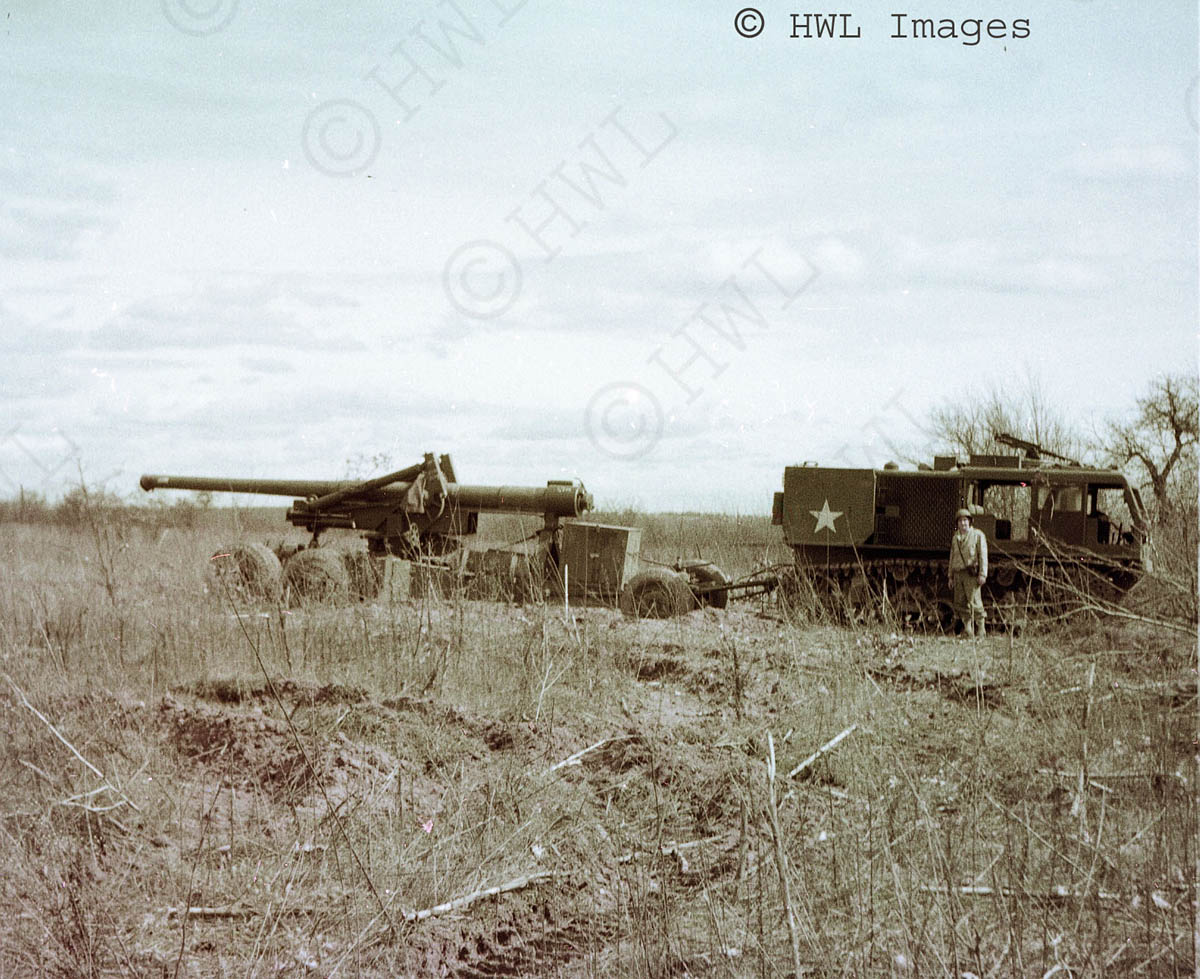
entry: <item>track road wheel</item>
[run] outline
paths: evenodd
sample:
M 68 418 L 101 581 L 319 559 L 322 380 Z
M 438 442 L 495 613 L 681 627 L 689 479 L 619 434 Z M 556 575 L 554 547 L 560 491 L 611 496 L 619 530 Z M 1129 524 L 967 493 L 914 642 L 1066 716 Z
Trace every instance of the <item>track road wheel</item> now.
M 264 544 L 253 542 L 220 548 L 210 558 L 209 567 L 212 580 L 211 587 L 218 598 L 224 598 L 228 594 L 244 599 L 264 599 L 275 602 L 280 597 L 282 589 L 282 567 L 276 555 Z
M 665 569 L 652 569 L 637 574 L 628 581 L 619 598 L 619 606 L 625 615 L 637 618 L 668 618 L 686 613 L 696 607 L 696 599 L 684 575 Z
M 919 589 L 908 586 L 901 586 L 890 598 L 889 602 L 892 614 L 898 626 L 904 631 L 923 632 L 929 628 L 932 611 L 926 598 Z
M 350 594 L 350 577 L 340 554 L 331 549 L 311 548 L 300 552 L 291 558 L 284 569 L 284 585 L 291 604 L 306 602 L 339 601 L 344 599 Z
M 509 589 L 512 601 L 519 605 L 533 604 L 544 598 L 543 594 L 534 571 L 534 566 L 528 559 L 518 558 L 514 563 Z
M 864 575 L 857 574 L 844 584 L 842 594 L 846 617 L 852 624 L 863 624 L 874 622 L 879 616 L 878 598 L 872 586 Z
M 990 602 L 984 600 L 988 608 L 988 617 L 991 622 L 1001 625 L 1006 631 L 1015 636 L 1021 634 L 1027 625 L 1028 615 L 1028 610 L 1023 600 L 1024 596 L 1023 592 L 1008 591 L 997 596 Z

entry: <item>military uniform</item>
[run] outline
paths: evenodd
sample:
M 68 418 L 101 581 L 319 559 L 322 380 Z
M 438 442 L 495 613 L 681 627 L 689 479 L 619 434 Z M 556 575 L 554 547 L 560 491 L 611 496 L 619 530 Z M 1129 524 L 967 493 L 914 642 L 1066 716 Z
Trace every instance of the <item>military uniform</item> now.
M 980 577 L 986 577 L 988 569 L 987 541 L 983 531 L 970 526 L 965 532 L 956 530 L 951 540 L 949 569 L 953 596 L 953 606 L 956 614 L 963 623 L 968 637 L 986 635 L 985 619 L 986 615 L 982 600 Z

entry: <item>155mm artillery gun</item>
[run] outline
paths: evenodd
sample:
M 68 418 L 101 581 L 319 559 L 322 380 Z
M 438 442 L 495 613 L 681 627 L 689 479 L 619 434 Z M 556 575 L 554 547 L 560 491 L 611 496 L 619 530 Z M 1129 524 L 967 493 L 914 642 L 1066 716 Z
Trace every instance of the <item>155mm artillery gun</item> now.
M 313 535 L 308 547 L 275 550 L 254 543 L 222 548 L 211 558 L 222 588 L 233 586 L 254 597 L 276 598 L 335 599 L 351 592 L 364 599 L 375 598 L 381 589 L 396 598 L 391 578 L 402 577 L 401 595 L 417 577 L 484 598 L 536 598 L 548 589 L 558 596 L 621 607 L 629 615 L 665 617 L 705 605 L 723 608 L 730 594 L 754 594 L 769 587 L 761 581 L 732 582 L 713 563 L 698 559 L 678 562 L 671 568 L 639 569 L 641 529 L 578 520 L 593 507 L 593 499 L 579 481 L 549 481 L 544 487 L 459 484 L 449 456 L 427 453 L 421 463 L 364 481 L 261 479 L 147 474 L 140 478 L 141 489 L 241 493 L 294 498 L 285 519 Z M 541 515 L 542 526 L 519 542 L 502 546 L 473 544 L 481 513 Z M 322 532 L 332 529 L 358 530 L 367 541 L 367 552 L 343 552 L 317 546 Z
M 165 489 L 293 497 L 285 519 L 312 534 L 311 546 L 288 558 L 286 577 L 276 556 L 261 544 L 224 549 L 217 556 L 234 560 L 238 578 L 266 583 L 254 589 L 270 597 L 286 581 L 296 590 L 317 597 L 369 582 L 355 590 L 371 592 L 381 576 L 372 560 L 393 556 L 428 567 L 450 568 L 449 555 L 460 553 L 477 532 L 480 513 L 537 514 L 543 517 L 542 527 L 532 536 L 536 541 L 521 563 L 513 554 L 512 571 L 531 581 L 556 573 L 559 561 L 558 529 L 563 518 L 578 518 L 593 506 L 592 497 L 578 481 L 549 481 L 545 487 L 469 485 L 457 483 L 450 456 L 427 453 L 421 463 L 365 481 L 259 479 L 145 474 L 139 484 L 146 492 Z M 332 529 L 360 530 L 368 545 L 367 561 L 344 560 L 317 546 L 322 532 Z
M 562 517 L 579 517 L 593 506 L 592 498 L 578 481 L 549 481 L 545 487 L 464 485 L 456 482 L 450 456 L 427 453 L 423 462 L 367 481 L 279 480 L 146 474 L 139 479 L 142 490 L 168 489 L 294 497 L 285 519 L 313 534 L 314 544 L 325 529 L 361 530 L 371 553 L 410 557 L 442 554 L 461 546 L 463 537 L 476 533 L 480 512 L 542 514 L 546 533 L 554 532 Z

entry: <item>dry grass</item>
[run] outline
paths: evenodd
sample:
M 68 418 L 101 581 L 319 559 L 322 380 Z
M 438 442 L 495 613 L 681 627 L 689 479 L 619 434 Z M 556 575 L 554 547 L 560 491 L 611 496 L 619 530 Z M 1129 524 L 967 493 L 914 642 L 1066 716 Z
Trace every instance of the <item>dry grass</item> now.
M 5 526 L 0 594 L 0 860 L 0 975 L 759 976 L 823 976 L 1185 976 L 1195 971 L 1195 645 L 1144 625 L 1083 622 L 973 644 L 822 624 L 810 613 L 789 621 L 753 602 L 664 622 L 631 622 L 613 611 L 421 598 L 395 606 L 290 609 L 206 593 L 205 558 L 232 536 L 225 525 L 168 531 L 85 523 L 77 529 Z M 677 517 L 646 520 L 649 555 L 666 562 L 700 548 L 736 575 L 773 560 L 769 523 Z M 513 881 L 523 886 L 418 920 L 417 912 Z M 858 728 L 794 779 L 785 774 L 851 724 Z

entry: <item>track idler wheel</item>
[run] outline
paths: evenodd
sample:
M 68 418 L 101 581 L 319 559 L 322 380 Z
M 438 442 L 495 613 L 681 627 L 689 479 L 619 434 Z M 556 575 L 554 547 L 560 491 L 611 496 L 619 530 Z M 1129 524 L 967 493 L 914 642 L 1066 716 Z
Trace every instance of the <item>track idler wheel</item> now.
M 900 628 L 906 631 L 923 632 L 928 628 L 930 612 L 928 599 L 920 590 L 906 585 L 897 589 L 895 593 L 888 598 L 892 615 Z
M 878 617 L 878 597 L 871 582 L 861 574 L 856 574 L 843 585 L 842 597 L 846 616 L 851 623 L 867 623 L 875 621 Z

